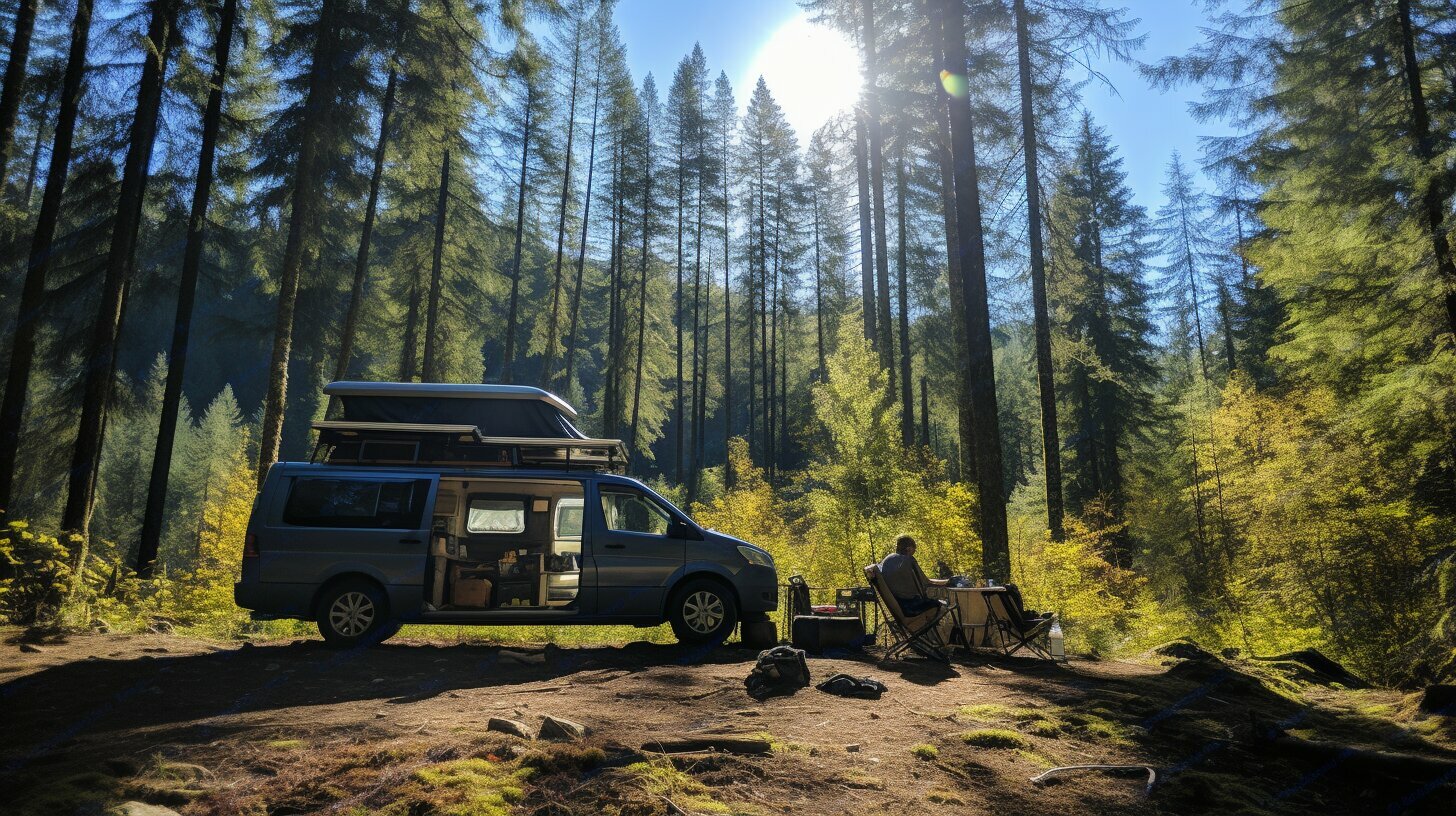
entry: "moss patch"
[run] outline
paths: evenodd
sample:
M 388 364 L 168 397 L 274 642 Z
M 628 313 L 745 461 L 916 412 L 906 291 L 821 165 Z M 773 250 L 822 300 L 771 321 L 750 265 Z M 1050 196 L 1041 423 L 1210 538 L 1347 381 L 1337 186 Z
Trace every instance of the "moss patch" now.
M 937 759 L 939 756 L 939 751 L 935 746 L 925 743 L 914 745 L 909 751 L 917 758 L 928 761 Z
M 980 729 L 966 732 L 961 735 L 962 741 L 968 745 L 982 748 L 1011 750 L 1018 749 L 1026 749 L 1030 747 L 1029 741 L 1019 733 L 1006 729 Z
M 948 791 L 940 790 L 932 790 L 926 794 L 927 800 L 936 804 L 961 806 L 966 804 L 965 800 L 956 794 Z
M 520 784 L 534 772 L 528 768 L 516 768 L 510 764 L 479 758 L 469 758 L 442 763 L 417 770 L 412 777 L 425 788 L 428 804 L 434 807 L 430 812 L 451 816 L 508 816 L 514 803 L 518 802 L 524 794 Z

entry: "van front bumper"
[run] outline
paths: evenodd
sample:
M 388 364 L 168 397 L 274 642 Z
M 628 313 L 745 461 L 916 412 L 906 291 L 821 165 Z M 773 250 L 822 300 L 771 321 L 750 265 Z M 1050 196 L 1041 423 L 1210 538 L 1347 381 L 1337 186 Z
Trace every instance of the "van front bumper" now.
M 742 612 L 766 613 L 775 611 L 778 607 L 779 589 L 776 569 L 767 566 L 749 565 L 736 574 L 736 582 Z

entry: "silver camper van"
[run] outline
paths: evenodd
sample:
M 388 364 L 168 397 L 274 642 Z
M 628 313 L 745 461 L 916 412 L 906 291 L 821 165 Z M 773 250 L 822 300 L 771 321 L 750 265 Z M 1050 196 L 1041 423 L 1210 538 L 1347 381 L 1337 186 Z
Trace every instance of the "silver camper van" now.
M 274 463 L 252 509 L 235 600 L 257 619 L 314 619 L 327 642 L 341 646 L 383 641 L 405 623 L 504 625 L 628 624 L 648 627 L 669 621 L 680 642 L 703 643 L 725 640 L 740 623 L 744 642 L 756 645 L 775 639 L 768 613 L 777 606 L 777 577 L 773 560 L 761 547 L 703 528 L 643 483 L 620 474 L 627 460 L 621 441 L 588 438 L 572 424 L 577 412 L 555 395 L 525 386 L 339 382 L 324 388 L 333 406 L 328 419 L 313 423 L 318 437 L 311 461 Z

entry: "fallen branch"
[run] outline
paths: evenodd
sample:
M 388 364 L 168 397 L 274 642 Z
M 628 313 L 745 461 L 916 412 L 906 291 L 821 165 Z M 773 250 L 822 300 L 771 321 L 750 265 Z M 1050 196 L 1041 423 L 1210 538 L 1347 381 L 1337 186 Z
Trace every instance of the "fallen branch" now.
M 1151 793 L 1157 779 L 1156 771 L 1152 766 L 1138 765 L 1122 765 L 1090 764 L 1082 765 L 1063 766 L 1050 769 L 1030 779 L 1032 783 L 1039 786 L 1043 785 L 1057 777 L 1073 771 L 1092 770 L 1115 771 L 1119 772 L 1134 771 L 1146 771 L 1148 775 L 1144 793 Z

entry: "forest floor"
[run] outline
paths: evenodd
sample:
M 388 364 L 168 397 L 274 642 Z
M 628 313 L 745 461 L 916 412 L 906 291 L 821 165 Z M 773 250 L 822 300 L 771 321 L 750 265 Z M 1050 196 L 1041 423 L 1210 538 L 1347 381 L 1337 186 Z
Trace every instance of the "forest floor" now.
M 848 700 L 810 689 L 756 703 L 743 690 L 755 654 L 731 645 L 705 652 L 648 643 L 593 647 L 509 647 L 402 638 L 371 649 L 332 651 L 313 640 L 221 644 L 169 635 L 74 635 L 25 646 L 17 629 L 0 629 L 0 814 L 102 813 L 123 801 L 149 803 L 187 814 L 391 813 L 396 814 L 768 814 L 993 813 L 1000 814 L 1155 813 L 1456 813 L 1456 727 L 1445 717 L 1420 715 L 1415 696 L 1389 690 L 1348 688 L 1304 663 L 1226 660 L 1188 649 L 1135 662 L 1079 659 L 1062 666 L 1024 658 L 966 658 L 944 667 L 913 660 L 878 664 L 870 654 L 809 660 L 815 682 L 839 671 L 879 678 L 890 691 L 879 701 Z M 519 720 L 534 730 L 544 714 L 568 718 L 590 729 L 580 742 L 529 740 L 486 730 L 492 716 Z M 758 738 L 770 742 L 768 753 L 653 753 L 653 741 L 681 736 Z M 1157 785 L 1146 791 L 1146 775 L 1079 774 L 1039 787 L 1029 778 L 1055 764 L 1142 764 L 1157 768 Z

